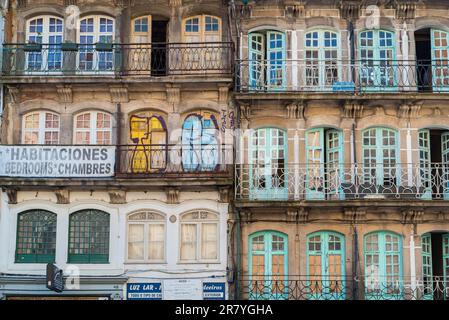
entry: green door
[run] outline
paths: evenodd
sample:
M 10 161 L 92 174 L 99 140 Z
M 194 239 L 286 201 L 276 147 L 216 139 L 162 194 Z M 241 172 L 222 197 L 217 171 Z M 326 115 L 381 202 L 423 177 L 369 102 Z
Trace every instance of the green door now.
M 254 200 L 283 200 L 288 199 L 288 181 L 287 154 L 287 141 L 286 132 L 282 130 L 274 128 L 263 128 L 252 131 L 249 151 L 250 165 L 250 172 L 249 176 L 250 186 L 250 198 Z
M 418 193 L 422 194 L 420 198 L 427 199 L 432 199 L 432 182 L 431 177 L 432 173 L 431 168 L 430 138 L 430 130 L 426 129 L 418 131 L 418 142 L 419 162 L 420 166 L 419 171 L 419 179 L 417 182 Z
M 422 260 L 423 294 L 423 298 L 426 300 L 433 300 L 433 295 L 434 291 L 433 280 L 432 256 L 431 234 L 426 234 L 421 237 L 422 256 Z
M 442 238 L 443 246 L 442 245 L 443 251 L 443 279 L 444 283 L 443 284 L 444 292 L 444 296 L 445 300 L 449 300 L 449 293 L 447 289 L 448 287 L 449 289 L 449 234 L 445 233 Z
M 288 299 L 288 239 L 287 235 L 273 231 L 262 231 L 251 235 L 249 239 L 249 300 L 284 300 Z
M 345 246 L 344 241 L 344 237 L 338 233 L 325 231 L 312 234 L 308 236 L 307 247 L 307 287 L 308 299 L 319 300 L 345 300 L 345 285 L 344 250 Z
M 432 80 L 433 90 L 439 92 L 449 91 L 449 66 L 448 62 L 449 56 L 449 33 L 441 30 L 432 29 L 431 32 L 432 54 Z
M 265 46 L 264 41 L 265 37 L 264 34 L 256 33 L 249 33 L 249 38 L 249 90 L 262 90 L 265 86 L 265 75 L 266 71 L 265 52 Z
M 442 155 L 442 173 L 441 171 L 442 177 L 441 181 L 442 185 L 442 191 L 444 200 L 448 200 L 449 198 L 449 132 L 446 132 L 441 135 L 441 145 L 442 145 L 441 149 Z

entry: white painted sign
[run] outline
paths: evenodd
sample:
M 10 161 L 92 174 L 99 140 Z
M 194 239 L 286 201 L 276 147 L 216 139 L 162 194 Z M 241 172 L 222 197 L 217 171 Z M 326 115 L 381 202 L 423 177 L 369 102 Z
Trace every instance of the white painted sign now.
M 203 288 L 202 281 L 198 279 L 177 279 L 173 280 L 171 279 L 169 280 L 164 280 L 163 291 L 164 289 L 164 295 L 163 293 L 164 300 L 203 300 Z
M 2 145 L 0 148 L 0 176 L 15 177 L 30 177 L 28 178 L 43 177 L 110 177 L 114 175 L 115 157 L 115 146 L 50 146 L 16 146 Z

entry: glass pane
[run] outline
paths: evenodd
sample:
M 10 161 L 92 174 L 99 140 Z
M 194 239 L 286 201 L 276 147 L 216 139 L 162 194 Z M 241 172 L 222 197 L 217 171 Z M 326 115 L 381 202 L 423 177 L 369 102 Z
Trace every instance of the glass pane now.
M 197 256 L 196 252 L 197 240 L 197 228 L 196 224 L 182 224 L 181 229 L 181 260 L 195 260 Z
M 128 241 L 128 259 L 137 260 L 144 260 L 144 224 L 130 224 L 128 230 L 129 230 Z

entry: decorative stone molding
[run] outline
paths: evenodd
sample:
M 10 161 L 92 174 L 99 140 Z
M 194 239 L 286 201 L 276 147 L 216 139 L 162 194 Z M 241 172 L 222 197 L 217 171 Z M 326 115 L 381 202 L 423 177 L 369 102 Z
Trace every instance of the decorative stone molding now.
M 20 94 L 21 96 L 20 88 L 17 86 L 7 86 L 8 91 L 10 99 L 12 103 L 16 104 L 20 103 Z
M 289 223 L 296 223 L 298 218 L 298 210 L 292 209 L 288 209 L 286 212 L 286 221 Z
M 406 20 L 409 19 L 414 19 L 416 14 L 416 10 L 418 2 L 417 0 L 394 0 L 393 2 L 393 6 L 395 10 L 395 15 L 396 19 Z
M 76 0 L 64 0 L 64 6 L 66 7 L 72 5 L 78 5 L 78 1 Z
M 440 116 L 442 113 L 440 108 L 439 107 L 435 107 L 433 110 L 433 116 Z
M 3 189 L 3 193 L 4 191 L 7 195 L 8 199 L 8 203 L 11 204 L 16 204 L 18 203 L 17 198 L 17 189 L 9 188 L 5 188 L 7 189 Z
M 218 98 L 219 104 L 227 105 L 228 104 L 229 96 L 229 86 L 227 85 L 225 86 L 219 86 L 218 90 L 219 92 L 219 100 Z
M 288 18 L 295 18 L 305 16 L 305 12 L 306 0 L 287 0 L 285 1 L 284 2 L 284 8 L 285 16 Z
M 410 103 L 408 104 L 401 104 L 398 109 L 398 117 L 403 119 L 416 118 L 420 116 L 420 112 L 422 108 L 422 104 L 414 103 Z
M 250 104 L 241 104 L 240 107 L 240 115 L 242 119 L 249 119 L 251 116 L 251 109 Z
M 113 204 L 126 204 L 126 192 L 125 190 L 115 189 L 111 189 L 113 190 L 108 190 L 108 192 L 110 199 L 110 203 Z
M 17 9 L 22 9 L 26 8 L 28 4 L 28 0 L 18 0 L 17 3 Z
M 66 188 L 62 188 L 55 191 L 55 193 L 57 200 L 57 204 L 69 204 L 70 202 L 70 191 L 67 189 Z
M 309 210 L 305 208 L 301 207 L 298 213 L 298 222 L 304 224 L 308 222 L 309 218 Z
M 73 93 L 72 86 L 70 85 L 59 85 L 57 86 L 57 90 L 58 98 L 60 103 L 72 103 L 73 101 Z
M 228 187 L 219 187 L 219 202 L 224 203 L 229 203 L 230 201 L 230 188 Z
M 422 208 L 420 209 L 411 209 L 403 210 L 402 212 L 401 223 L 405 224 L 409 223 L 410 224 L 414 224 L 419 223 L 423 221 L 424 211 Z
M 125 103 L 129 102 L 128 89 L 126 86 L 110 86 L 110 90 L 111 102 L 114 103 Z
M 169 6 L 172 7 L 178 7 L 182 6 L 182 0 L 169 0 L 168 3 L 169 1 Z
M 179 204 L 180 202 L 179 195 L 180 197 L 180 190 L 177 188 L 167 188 L 166 191 L 167 199 L 167 203 L 170 204 Z
M 299 119 L 304 120 L 305 118 L 304 116 L 306 104 L 305 102 L 301 101 L 302 102 L 291 103 L 286 106 L 287 116 L 288 119 Z
M 358 102 L 354 101 L 349 101 L 344 104 L 344 118 L 348 118 L 353 119 L 361 118 L 363 116 L 364 106 L 364 105 Z
M 238 9 L 238 13 L 240 17 L 244 19 L 248 19 L 251 18 L 252 14 L 253 6 L 252 4 L 247 4 L 245 5 L 240 5 Z
M 168 103 L 172 105 L 176 105 L 180 103 L 181 99 L 181 90 L 179 86 L 171 86 L 167 85 L 166 89 L 167 99 Z
M 349 208 L 351 209 L 345 209 L 343 213 L 344 219 L 345 221 L 356 224 L 364 221 L 366 217 L 366 211 L 361 209 L 353 208 Z
M 360 12 L 361 2 L 360 0 L 339 0 L 337 4 L 340 9 L 340 18 L 352 21 L 356 21 L 360 16 Z
M 241 220 L 244 223 L 251 223 L 252 221 L 252 212 L 249 210 L 243 210 L 239 212 L 241 213 L 240 214 Z

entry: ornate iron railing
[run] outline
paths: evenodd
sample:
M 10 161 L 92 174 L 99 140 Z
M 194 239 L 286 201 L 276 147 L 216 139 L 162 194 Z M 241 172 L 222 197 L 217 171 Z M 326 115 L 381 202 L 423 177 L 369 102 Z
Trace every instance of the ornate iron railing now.
M 118 147 L 118 163 L 117 161 L 118 170 L 117 175 L 125 175 L 133 177 L 148 176 L 158 176 L 158 174 L 173 174 L 177 175 L 182 174 L 189 174 L 210 173 L 214 174 L 219 173 L 230 173 L 230 165 L 232 165 L 233 153 L 232 145 L 207 144 L 179 145 L 156 144 L 148 145 L 139 144 L 137 145 L 123 145 Z
M 235 195 L 238 200 L 276 200 L 280 201 L 293 200 L 342 200 L 365 199 L 389 199 L 430 200 L 434 199 L 449 200 L 449 164 L 442 163 L 412 164 L 397 164 L 393 165 L 377 164 L 309 164 L 288 164 L 279 163 L 266 165 L 260 164 L 236 164 L 235 169 Z
M 235 66 L 235 91 L 240 92 L 320 92 L 348 93 L 369 92 L 449 92 L 449 60 L 405 61 L 399 61 L 395 60 L 387 61 L 363 60 L 352 63 L 345 61 L 333 60 L 237 60 Z
M 449 300 L 449 280 L 442 277 L 433 277 L 426 280 L 383 276 L 362 276 L 358 277 L 340 276 L 321 276 L 317 275 L 311 276 L 285 275 L 274 276 L 247 275 L 240 277 L 235 286 L 237 299 L 258 300 Z
M 5 44 L 2 53 L 3 64 L 2 69 L 2 76 L 65 76 L 102 75 L 129 76 L 133 75 L 154 76 L 185 75 L 207 75 L 211 74 L 232 75 L 232 69 L 233 47 L 231 42 L 211 42 L 207 43 L 164 43 L 142 44 L 94 44 L 90 45 L 66 43 L 62 44 Z

